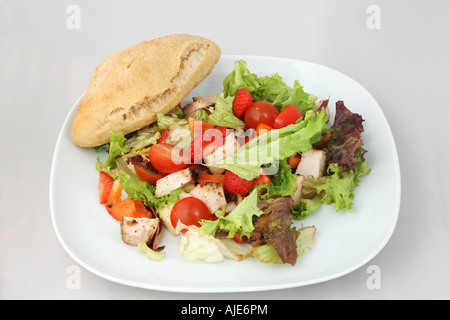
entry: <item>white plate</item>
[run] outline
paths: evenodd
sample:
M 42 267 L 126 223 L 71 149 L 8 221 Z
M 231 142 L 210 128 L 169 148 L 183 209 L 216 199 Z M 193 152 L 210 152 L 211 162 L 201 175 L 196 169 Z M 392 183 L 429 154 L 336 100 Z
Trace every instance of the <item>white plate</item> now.
M 190 102 L 193 96 L 217 94 L 223 90 L 222 81 L 233 69 L 235 60 L 246 59 L 250 71 L 260 76 L 278 72 L 290 87 L 297 78 L 307 91 L 321 99 L 329 97 L 333 120 L 335 102 L 341 99 L 350 110 L 361 114 L 365 120 L 363 138 L 367 151 L 366 158 L 372 170 L 369 176 L 364 177 L 360 187 L 355 190 L 354 212 L 343 211 L 336 213 L 333 206 L 323 205 L 320 210 L 301 222 L 304 226 L 313 225 L 317 226 L 316 246 L 300 258 L 295 266 L 260 263 L 257 259 L 247 259 L 241 262 L 228 260 L 223 263 L 211 264 L 200 262 L 186 262 L 177 252 L 178 239 L 165 232 L 158 243 L 165 245 L 166 258 L 160 262 L 151 261 L 134 247 L 126 245 L 121 241 L 119 223 L 112 219 L 98 200 L 98 174 L 95 168 L 97 153 L 89 149 L 82 149 L 73 144 L 71 138 L 71 127 L 80 99 L 76 102 L 63 124 L 56 146 L 51 170 L 50 189 L 50 199 L 53 224 L 59 240 L 70 256 L 84 268 L 106 279 L 129 286 L 175 292 L 223 292 L 256 291 L 297 287 L 321 282 L 345 275 L 367 263 L 384 247 L 394 230 L 399 212 L 401 190 L 399 164 L 394 140 L 388 123 L 376 101 L 361 85 L 341 73 L 326 67 L 308 62 L 270 57 L 246 56 L 222 56 L 212 73 L 183 102 Z

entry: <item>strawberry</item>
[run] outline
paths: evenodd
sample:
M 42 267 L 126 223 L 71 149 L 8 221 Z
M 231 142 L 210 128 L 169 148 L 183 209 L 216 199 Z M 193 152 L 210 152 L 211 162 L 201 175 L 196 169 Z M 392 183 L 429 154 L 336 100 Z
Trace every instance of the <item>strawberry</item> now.
M 246 110 L 252 101 L 252 97 L 250 93 L 244 88 L 242 88 L 237 91 L 233 103 L 233 109 L 235 114 L 238 118 L 242 119 L 243 116 Z
M 226 170 L 224 176 L 223 188 L 232 194 L 232 195 L 239 194 L 243 196 L 247 195 L 252 185 L 252 181 L 249 181 L 240 177 L 232 172 L 228 170 Z
M 112 188 L 114 181 L 109 175 L 102 171 L 100 171 L 99 183 L 98 187 L 99 191 L 99 199 L 101 204 L 105 204 L 106 203 Z

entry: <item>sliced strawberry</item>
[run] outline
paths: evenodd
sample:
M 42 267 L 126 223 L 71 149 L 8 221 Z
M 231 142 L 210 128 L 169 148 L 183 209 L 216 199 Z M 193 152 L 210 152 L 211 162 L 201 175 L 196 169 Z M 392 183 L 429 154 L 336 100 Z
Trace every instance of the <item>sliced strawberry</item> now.
M 252 97 L 250 93 L 244 88 L 240 88 L 242 89 L 238 90 L 235 96 L 233 103 L 233 110 L 236 116 L 237 117 L 241 119 L 243 116 L 249 105 L 252 101 Z
M 247 195 L 252 185 L 252 181 L 249 181 L 240 177 L 232 172 L 228 170 L 226 170 L 224 176 L 223 188 L 229 192 L 234 195 L 237 194 L 244 196 Z
M 100 171 L 99 182 L 98 188 L 99 190 L 99 200 L 101 204 L 105 204 L 108 198 L 111 191 L 114 181 L 114 179 L 109 176 L 109 175 L 102 171 Z

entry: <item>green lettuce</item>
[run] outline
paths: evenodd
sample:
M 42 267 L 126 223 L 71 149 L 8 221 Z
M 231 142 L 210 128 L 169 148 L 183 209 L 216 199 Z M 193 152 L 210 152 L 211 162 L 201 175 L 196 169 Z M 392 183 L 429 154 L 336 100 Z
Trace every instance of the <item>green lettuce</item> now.
M 97 164 L 96 166 L 98 171 L 103 171 L 109 175 L 114 178 L 115 174 L 111 170 L 117 167 L 115 159 L 129 152 L 131 147 L 125 144 L 126 139 L 123 133 L 115 133 L 111 131 L 110 134 L 109 150 L 108 157 L 104 163 L 100 162 L 100 157 L 97 158 Z
M 229 128 L 238 129 L 242 129 L 245 127 L 245 123 L 241 120 L 236 117 L 233 112 L 233 107 L 234 95 L 232 96 L 225 97 L 224 93 L 220 93 L 217 97 L 215 101 L 215 106 L 213 112 L 209 116 L 208 122 L 215 125 L 219 126 L 223 126 Z
M 279 161 L 278 167 L 278 171 L 272 176 L 272 182 L 267 184 L 260 185 L 254 186 L 259 192 L 264 189 L 266 190 L 266 193 L 260 195 L 259 199 L 263 200 L 268 199 L 274 196 L 289 196 L 293 194 L 297 188 L 296 175 L 292 173 L 292 170 L 287 161 Z
M 322 203 L 322 201 L 321 197 L 317 196 L 317 197 L 310 199 L 301 199 L 293 210 L 291 210 L 294 219 L 299 220 L 301 220 L 305 218 L 318 210 Z
M 173 191 L 169 194 L 159 198 L 155 197 L 155 191 L 156 187 L 146 182 L 141 180 L 135 175 L 131 173 L 127 174 L 123 172 L 119 172 L 118 175 L 119 181 L 125 191 L 128 195 L 130 199 L 141 200 L 145 205 L 154 207 L 157 214 L 165 205 L 169 206 L 179 200 L 179 194 L 184 191 L 181 187 Z
M 223 231 L 228 232 L 228 237 L 232 239 L 237 232 L 241 237 L 244 236 L 250 237 L 251 232 L 254 230 L 253 219 L 253 215 L 259 216 L 264 213 L 257 207 L 258 195 L 257 190 L 254 190 L 246 197 L 226 216 L 222 210 L 215 213 L 218 219 L 213 221 L 209 220 L 203 220 L 199 229 L 200 232 L 206 235 L 214 236 L 217 231 Z
M 260 176 L 262 165 L 274 163 L 276 161 L 287 159 L 291 155 L 296 152 L 303 152 L 312 149 L 312 145 L 317 142 L 322 138 L 322 134 L 327 128 L 328 119 L 323 108 L 320 112 L 308 111 L 303 120 L 280 129 L 268 131 L 247 143 L 233 154 L 219 161 L 207 165 L 207 166 L 221 168 L 229 170 L 246 180 L 252 180 Z
M 248 70 L 247 64 L 243 59 L 235 62 L 234 70 L 227 76 L 223 83 L 224 89 L 223 93 L 225 97 L 229 97 L 234 96 L 239 89 L 244 88 L 250 92 L 254 100 L 258 101 L 263 100 L 270 102 L 276 106 L 280 111 L 289 105 L 294 104 L 304 114 L 309 110 L 314 108 L 317 97 L 307 93 L 303 89 L 298 80 L 294 81 L 294 85 L 292 88 L 287 85 L 279 74 L 275 73 L 269 76 L 259 77 Z
M 330 164 L 327 169 L 327 175 L 325 183 L 321 184 L 316 187 L 317 192 L 319 192 L 324 203 L 329 204 L 334 203 L 337 212 L 344 209 L 350 211 L 353 209 L 353 205 L 352 201 L 354 198 L 353 190 L 359 185 L 362 176 L 369 174 L 370 170 L 366 161 L 359 163 L 356 169 L 345 170 L 336 163 Z

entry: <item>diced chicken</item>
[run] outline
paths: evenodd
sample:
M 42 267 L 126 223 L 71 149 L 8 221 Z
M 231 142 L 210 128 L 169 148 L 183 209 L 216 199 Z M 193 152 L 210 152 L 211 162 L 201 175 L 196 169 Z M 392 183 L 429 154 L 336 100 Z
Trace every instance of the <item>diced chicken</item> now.
M 147 244 L 153 243 L 158 234 L 160 221 L 158 218 L 153 219 L 147 218 L 139 218 L 127 217 L 123 216 L 122 219 L 120 226 L 121 226 L 121 233 L 123 242 L 129 245 L 136 246 L 141 242 L 145 242 Z
M 163 178 L 159 179 L 156 183 L 155 196 L 158 198 L 168 194 L 172 191 L 177 189 L 183 186 L 188 184 L 193 181 L 191 172 L 188 168 L 168 175 Z
M 306 178 L 302 175 L 297 175 L 296 179 L 297 187 L 296 191 L 291 195 L 291 197 L 293 200 L 296 205 L 299 202 L 301 195 L 302 188 L 302 184 L 305 179 Z
M 224 144 L 216 149 L 211 153 L 209 155 L 205 156 L 204 160 L 206 164 L 210 164 L 221 160 L 235 153 L 239 147 L 239 144 L 234 134 L 228 134 L 225 139 Z M 209 170 L 214 174 L 222 174 L 226 169 L 219 168 L 209 167 Z
M 227 205 L 225 197 L 223 188 L 221 183 L 207 183 L 205 184 L 200 184 L 190 191 L 190 195 L 204 202 L 208 208 L 212 213 Z
M 296 174 L 302 175 L 306 178 L 311 175 L 315 178 L 321 177 L 324 172 L 326 164 L 326 151 L 322 150 L 311 149 L 302 153 L 300 162 L 297 167 Z
M 204 109 L 214 104 L 214 102 L 205 100 L 198 100 L 194 102 L 187 105 L 183 107 L 183 111 L 187 114 L 188 117 L 192 117 L 197 110 Z
M 194 97 L 193 98 L 194 103 L 196 101 L 202 100 L 207 101 L 214 103 L 217 98 L 217 95 L 212 95 L 208 96 Z

